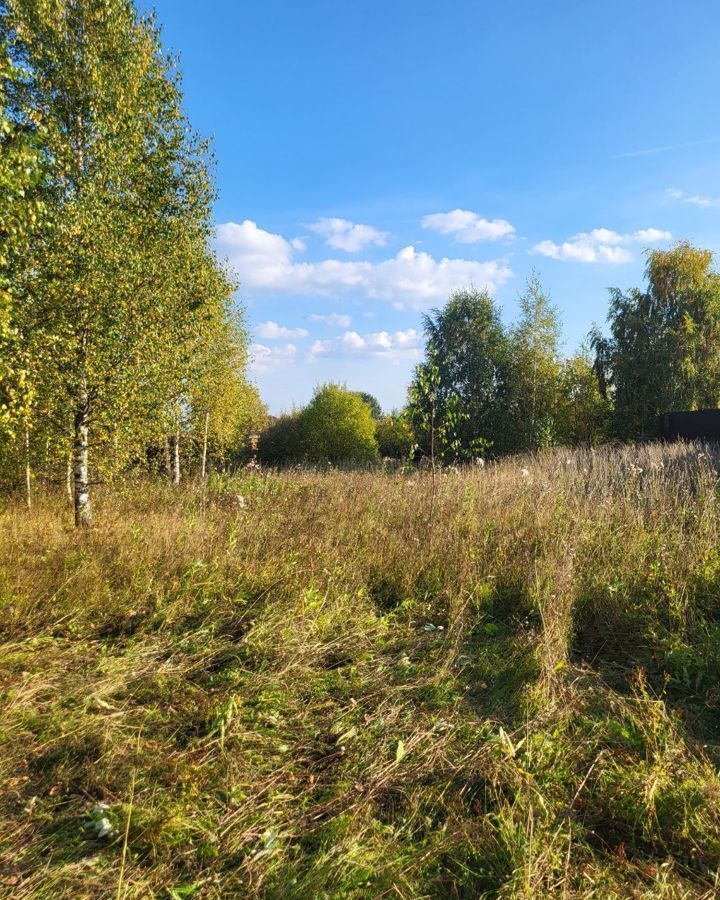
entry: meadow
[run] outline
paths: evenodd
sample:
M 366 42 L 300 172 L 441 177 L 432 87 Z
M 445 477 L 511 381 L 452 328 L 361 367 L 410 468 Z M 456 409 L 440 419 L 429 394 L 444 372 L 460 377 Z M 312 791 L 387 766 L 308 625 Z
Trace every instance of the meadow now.
M 720 888 L 720 452 L 707 446 L 677 444 L 550 452 L 437 474 L 419 470 L 242 472 L 176 488 L 141 478 L 98 489 L 93 528 L 74 530 L 67 498 L 49 487 L 28 512 L 20 499 L 3 501 L 0 523 L 0 895 L 15 898 L 576 898 L 714 898 Z

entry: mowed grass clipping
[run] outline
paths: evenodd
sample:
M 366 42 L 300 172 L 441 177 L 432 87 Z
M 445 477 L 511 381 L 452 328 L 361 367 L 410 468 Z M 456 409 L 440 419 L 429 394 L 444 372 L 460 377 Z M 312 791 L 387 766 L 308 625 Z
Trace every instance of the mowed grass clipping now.
M 177 490 L 143 480 L 104 490 L 99 497 L 96 528 L 78 534 L 61 494 L 42 496 L 32 512 L 10 502 L 0 513 L 0 895 L 15 898 L 643 898 L 713 898 L 720 895 L 720 504 L 717 455 L 705 446 L 677 446 L 552 453 L 439 475 L 431 527 L 431 476 L 422 472 L 283 472 L 223 478 Z

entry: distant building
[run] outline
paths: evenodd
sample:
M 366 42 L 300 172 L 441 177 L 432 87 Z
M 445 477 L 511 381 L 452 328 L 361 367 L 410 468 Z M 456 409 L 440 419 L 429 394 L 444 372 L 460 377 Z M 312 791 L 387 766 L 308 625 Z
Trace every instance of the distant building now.
M 720 442 L 720 409 L 705 409 L 693 411 L 680 411 L 668 413 L 663 416 L 663 437 L 672 440 L 701 440 L 715 442 Z

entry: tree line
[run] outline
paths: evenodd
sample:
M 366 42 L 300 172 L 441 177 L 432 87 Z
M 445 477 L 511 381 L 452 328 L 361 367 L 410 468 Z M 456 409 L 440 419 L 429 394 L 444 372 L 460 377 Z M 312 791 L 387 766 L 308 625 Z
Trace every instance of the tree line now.
M 720 283 L 711 252 L 681 242 L 669 250 L 648 252 L 645 289 L 611 290 L 607 334 L 594 325 L 581 349 L 568 357 L 562 353 L 562 320 L 536 275 L 531 276 L 519 301 L 519 320 L 506 327 L 498 304 L 488 292 L 469 289 L 454 291 L 444 307 L 424 316 L 425 358 L 415 371 L 404 410 L 383 417 L 374 398 L 332 384 L 321 387 L 307 407 L 277 419 L 260 439 L 260 458 L 274 464 L 301 460 L 366 462 L 381 457 L 428 457 L 438 461 L 459 462 L 476 458 L 539 450 L 555 446 L 591 446 L 613 440 L 648 440 L 662 436 L 662 414 L 673 410 L 720 407 Z
M 130 0 L 1 0 L 0 15 L 0 479 L 7 485 L 22 471 L 29 503 L 34 480 L 66 481 L 73 500 L 77 526 L 92 522 L 91 485 L 139 464 L 163 467 L 179 482 L 184 454 L 205 470 L 210 456 L 222 459 L 242 445 L 250 419 L 262 418 L 262 404 L 246 377 L 248 337 L 243 315 L 231 302 L 236 284 L 212 251 L 213 161 L 208 144 L 193 131 L 183 109 L 180 73 L 175 60 L 164 51 L 154 18 L 140 18 Z
M 213 160 L 208 143 L 194 132 L 184 112 L 180 74 L 175 60 L 164 51 L 155 19 L 138 16 L 132 0 L 0 0 L 0 486 L 23 484 L 29 504 L 37 481 L 66 485 L 79 527 L 92 521 L 92 486 L 135 468 L 163 472 L 176 484 L 190 467 L 201 475 L 238 457 L 266 418 L 257 390 L 247 381 L 248 337 L 243 311 L 233 304 L 234 279 L 212 251 Z M 579 352 L 564 356 L 560 317 L 537 277 L 531 277 L 521 298 L 519 319 L 507 327 L 491 294 L 473 289 L 454 291 L 445 306 L 425 316 L 426 353 L 410 384 L 406 409 L 384 417 L 375 399 L 332 384 L 319 389 L 308 406 L 274 421 L 261 435 L 259 458 L 274 464 L 301 460 L 371 462 L 381 456 L 456 461 L 550 447 L 657 438 L 665 411 L 720 406 L 720 283 L 711 252 L 684 243 L 648 254 L 646 287 L 611 291 L 607 333 L 595 327 Z

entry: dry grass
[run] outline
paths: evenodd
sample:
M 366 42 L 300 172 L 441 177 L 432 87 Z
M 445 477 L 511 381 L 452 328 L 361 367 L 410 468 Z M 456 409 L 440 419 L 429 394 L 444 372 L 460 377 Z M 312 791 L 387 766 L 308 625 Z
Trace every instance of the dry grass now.
M 720 780 L 717 774 L 720 701 L 720 527 L 717 455 L 706 447 L 681 446 L 556 453 L 441 476 L 433 529 L 429 529 L 429 477 L 417 472 L 291 472 L 224 479 L 178 491 L 142 481 L 107 490 L 99 499 L 97 528 L 77 534 L 61 497 L 43 497 L 31 514 L 12 502 L 0 513 L 0 891 L 13 898 L 101 897 L 449 898 L 712 898 L 720 893 Z M 102 818 L 113 831 L 99 838 Z

